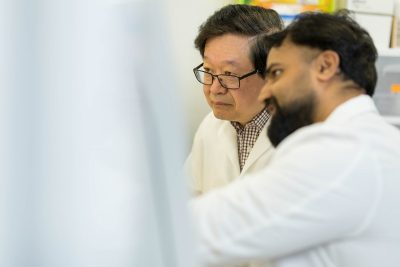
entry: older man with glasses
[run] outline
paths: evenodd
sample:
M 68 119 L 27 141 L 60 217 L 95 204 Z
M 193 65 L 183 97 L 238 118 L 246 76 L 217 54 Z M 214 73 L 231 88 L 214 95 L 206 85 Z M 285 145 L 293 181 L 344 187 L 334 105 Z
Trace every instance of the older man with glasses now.
M 263 167 L 272 155 L 273 149 L 267 137 L 266 130 L 270 116 L 265 103 L 257 98 L 264 83 L 265 61 L 259 59 L 266 57 L 253 58 L 250 53 L 250 48 L 256 36 L 265 33 L 270 34 L 282 30 L 283 24 L 278 14 L 273 10 L 255 6 L 241 5 L 228 5 L 217 11 L 200 26 L 198 35 L 195 41 L 195 46 L 200 52 L 203 62 L 193 69 L 196 79 L 203 84 L 203 92 L 212 112 L 206 116 L 200 125 L 195 135 L 192 149 L 185 166 L 191 179 L 192 190 L 197 195 L 202 194 L 212 189 L 226 185 L 246 173 L 251 173 Z

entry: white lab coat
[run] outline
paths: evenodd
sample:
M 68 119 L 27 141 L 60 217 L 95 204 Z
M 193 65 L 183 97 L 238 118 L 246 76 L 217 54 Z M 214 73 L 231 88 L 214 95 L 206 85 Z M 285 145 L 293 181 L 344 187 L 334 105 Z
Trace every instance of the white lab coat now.
M 383 120 L 378 113 L 370 97 L 363 95 L 354 98 L 340 105 L 323 123 L 319 123 L 300 129 L 284 140 L 278 147 L 268 166 L 260 172 L 235 182 L 222 189 L 215 190 L 195 200 L 191 204 L 199 237 L 199 257 L 206 266 L 244 262 L 251 259 L 260 260 L 273 259 L 278 267 L 400 267 L 400 210 L 398 206 L 400 202 L 400 131 Z
M 211 111 L 205 118 L 200 125 L 195 135 L 191 152 L 186 161 L 185 168 L 191 180 L 192 191 L 196 194 L 201 194 L 208 191 L 225 185 L 241 177 L 245 174 L 250 174 L 263 168 L 271 158 L 274 150 L 267 136 L 267 127 L 269 122 L 266 123 L 255 143 L 241 172 L 239 164 L 237 140 L 237 135 L 236 131 L 229 121 L 216 119 Z

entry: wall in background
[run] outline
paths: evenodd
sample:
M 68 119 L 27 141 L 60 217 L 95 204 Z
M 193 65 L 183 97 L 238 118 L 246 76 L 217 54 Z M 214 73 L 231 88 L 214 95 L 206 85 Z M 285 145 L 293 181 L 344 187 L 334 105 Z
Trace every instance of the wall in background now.
M 171 49 L 172 59 L 174 59 L 173 68 L 177 77 L 177 84 L 181 92 L 180 98 L 183 103 L 183 109 L 187 130 L 187 151 L 189 151 L 194 134 L 201 121 L 210 110 L 204 98 L 201 85 L 195 79 L 192 69 L 200 63 L 202 59 L 199 53 L 194 47 L 194 40 L 198 32 L 198 27 L 211 15 L 218 9 L 227 4 L 233 2 L 226 0 L 203 0 L 199 1 L 191 0 L 169 0 L 167 3 L 167 11 L 169 23 L 169 28 L 172 39 L 172 45 Z

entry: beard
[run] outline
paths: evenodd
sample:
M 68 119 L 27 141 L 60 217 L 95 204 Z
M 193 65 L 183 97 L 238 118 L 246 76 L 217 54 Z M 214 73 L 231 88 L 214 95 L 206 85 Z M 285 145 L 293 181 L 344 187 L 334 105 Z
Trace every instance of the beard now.
M 314 113 L 316 102 L 315 93 L 311 92 L 299 100 L 292 103 L 287 107 L 280 106 L 275 97 L 271 97 L 268 102 L 269 105 L 272 105 L 274 112 L 268 130 L 268 136 L 273 146 L 276 147 L 288 136 L 300 128 L 314 123 L 312 118 Z

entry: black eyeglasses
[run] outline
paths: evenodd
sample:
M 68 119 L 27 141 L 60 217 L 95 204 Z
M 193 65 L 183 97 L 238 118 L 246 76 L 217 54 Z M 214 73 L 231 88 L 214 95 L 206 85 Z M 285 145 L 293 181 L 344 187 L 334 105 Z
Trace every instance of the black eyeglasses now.
M 197 80 L 201 83 L 205 85 L 212 85 L 214 78 L 217 78 L 222 87 L 226 88 L 227 89 L 239 89 L 240 87 L 240 80 L 255 74 L 258 73 L 258 70 L 254 70 L 248 73 L 241 76 L 232 75 L 224 74 L 215 75 L 200 69 L 203 65 L 203 63 L 201 63 L 201 64 L 193 69 L 193 71 Z

